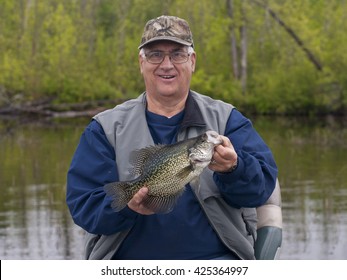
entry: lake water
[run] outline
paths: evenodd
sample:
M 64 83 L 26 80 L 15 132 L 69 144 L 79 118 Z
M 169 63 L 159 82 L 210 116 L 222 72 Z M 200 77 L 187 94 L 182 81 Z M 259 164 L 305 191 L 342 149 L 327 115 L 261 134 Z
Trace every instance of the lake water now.
M 73 153 L 88 119 L 47 121 L 0 120 L 0 259 L 80 259 L 83 251 L 83 236 L 81 231 L 72 221 L 65 204 L 65 189 L 66 173 Z M 279 168 L 279 177 L 282 191 L 283 209 L 283 243 L 279 259 L 347 259 L 347 119 L 330 117 L 321 119 L 258 117 L 253 119 L 254 125 L 273 151 Z

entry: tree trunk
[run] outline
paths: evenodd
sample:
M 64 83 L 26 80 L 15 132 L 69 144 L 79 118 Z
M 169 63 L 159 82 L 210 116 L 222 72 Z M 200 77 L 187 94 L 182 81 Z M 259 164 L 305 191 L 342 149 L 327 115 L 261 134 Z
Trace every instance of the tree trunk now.
M 226 1 L 227 7 L 227 12 L 228 16 L 231 20 L 230 29 L 229 27 L 230 33 L 230 37 L 231 53 L 233 76 L 237 79 L 241 78 L 240 77 L 238 52 L 237 47 L 237 43 L 234 25 L 233 19 L 234 21 L 233 12 L 233 0 L 228 0 Z
M 241 27 L 240 29 L 241 41 L 241 83 L 242 93 L 245 94 L 247 85 L 247 51 L 248 47 L 247 42 L 247 29 L 245 25 L 245 20 L 244 23 Z

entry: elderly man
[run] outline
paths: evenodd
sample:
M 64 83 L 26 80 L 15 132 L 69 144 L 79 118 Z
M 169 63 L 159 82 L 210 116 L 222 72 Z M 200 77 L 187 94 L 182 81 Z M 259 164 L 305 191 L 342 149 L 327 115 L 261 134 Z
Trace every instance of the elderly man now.
M 231 105 L 200 94 L 190 89 L 190 83 L 196 62 L 192 33 L 187 22 L 181 18 L 170 16 L 161 16 L 146 22 L 139 50 L 139 63 L 145 86 L 145 92 L 138 97 L 95 116 L 84 132 L 71 163 L 67 178 L 67 203 L 75 223 L 84 229 L 87 233 L 85 256 L 88 259 L 254 259 L 254 244 L 256 232 L 256 213 L 254 208 L 263 204 L 273 192 L 277 176 L 277 168 L 270 150 L 253 127 L 250 121 Z M 223 142 L 215 148 L 212 162 L 200 176 L 199 185 L 189 184 L 172 211 L 166 214 L 157 214 L 147 208 L 143 202 L 147 195 L 150 186 L 143 186 L 130 200 L 125 208 L 118 212 L 113 211 L 111 207 L 111 198 L 106 195 L 103 187 L 110 182 L 132 180 L 134 175 L 130 172 L 129 154 L 134 150 L 155 144 L 169 144 L 199 135 L 207 130 L 215 130 L 221 135 Z

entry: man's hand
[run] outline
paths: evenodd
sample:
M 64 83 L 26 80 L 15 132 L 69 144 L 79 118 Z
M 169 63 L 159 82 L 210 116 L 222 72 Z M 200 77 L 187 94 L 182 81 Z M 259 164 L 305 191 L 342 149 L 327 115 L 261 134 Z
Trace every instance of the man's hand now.
M 219 145 L 215 147 L 215 152 L 214 152 L 212 160 L 209 166 L 209 167 L 212 171 L 221 172 L 221 173 L 225 172 L 229 172 L 233 170 L 236 166 L 238 157 L 231 142 L 230 141 L 227 137 L 220 135 L 223 141 L 222 144 Z
M 140 214 L 145 215 L 149 215 L 154 214 L 154 212 L 148 209 L 143 205 L 143 201 L 146 197 L 148 193 L 148 188 L 146 187 L 142 187 L 133 197 L 128 203 L 128 207 L 134 211 Z

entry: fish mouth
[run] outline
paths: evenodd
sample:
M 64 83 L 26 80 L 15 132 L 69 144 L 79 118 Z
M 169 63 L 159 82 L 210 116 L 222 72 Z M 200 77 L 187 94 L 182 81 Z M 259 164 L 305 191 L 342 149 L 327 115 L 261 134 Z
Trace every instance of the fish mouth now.
M 211 161 L 211 159 L 193 159 L 192 161 L 194 164 L 201 165 L 209 164 Z
M 205 162 L 209 162 L 211 160 L 194 160 L 194 162 L 201 163 Z

